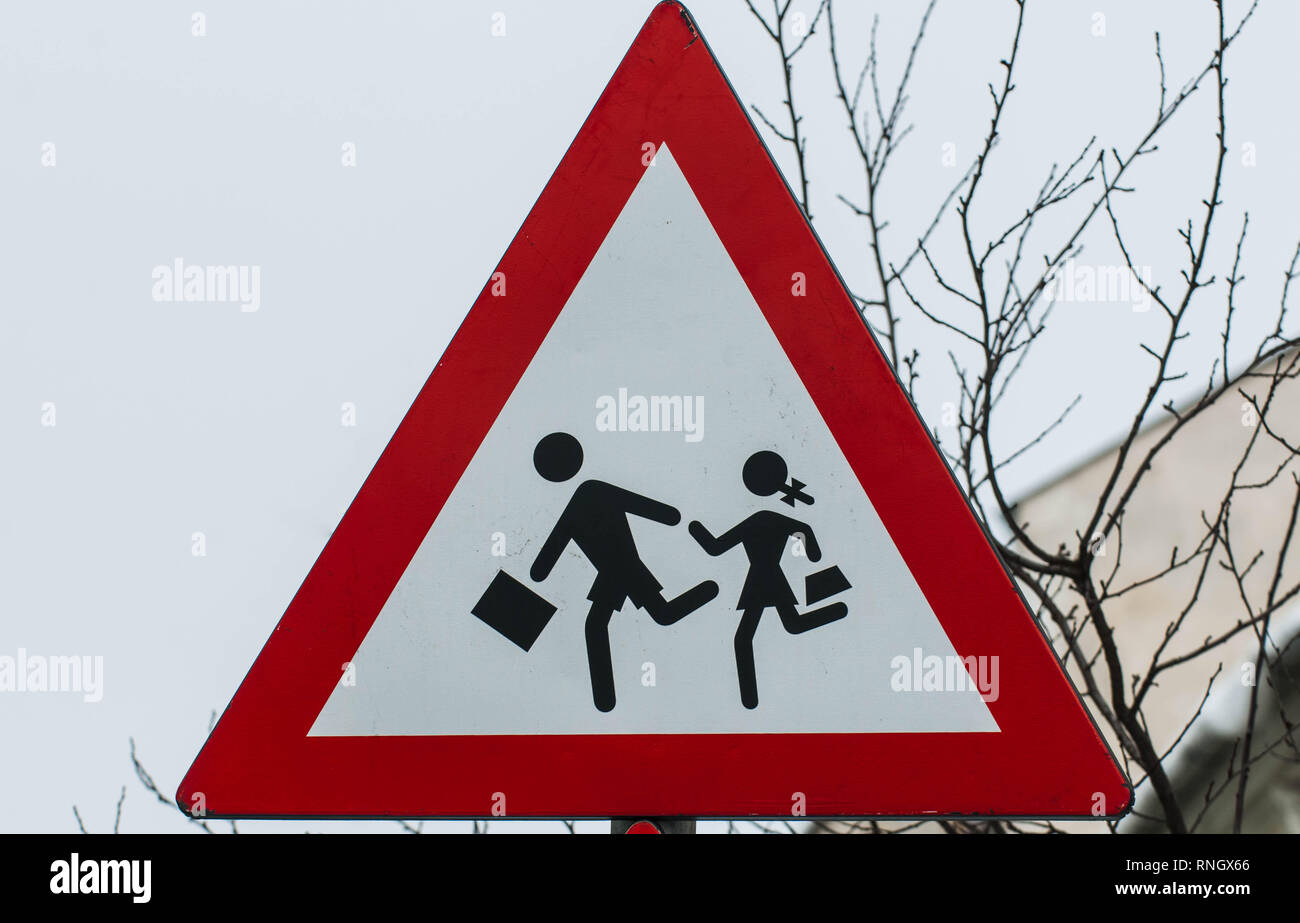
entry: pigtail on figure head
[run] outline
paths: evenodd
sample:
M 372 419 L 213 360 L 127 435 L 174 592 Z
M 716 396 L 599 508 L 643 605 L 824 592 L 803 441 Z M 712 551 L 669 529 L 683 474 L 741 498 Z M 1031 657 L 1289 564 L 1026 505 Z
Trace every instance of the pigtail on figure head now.
M 806 484 L 796 478 L 791 478 L 787 484 L 789 474 L 787 466 L 783 458 L 775 452 L 764 450 L 752 454 L 743 467 L 742 478 L 746 487 L 757 496 L 767 497 L 779 492 L 782 496 L 782 501 L 794 508 L 799 501 L 811 505 L 815 498 L 802 491 Z

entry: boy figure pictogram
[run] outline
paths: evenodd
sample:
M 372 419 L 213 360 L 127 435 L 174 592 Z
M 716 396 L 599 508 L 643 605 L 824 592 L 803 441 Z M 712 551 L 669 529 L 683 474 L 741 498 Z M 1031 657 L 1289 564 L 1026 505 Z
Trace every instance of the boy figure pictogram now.
M 785 629 L 794 635 L 844 618 L 848 611 L 844 603 L 835 603 L 801 614 L 796 610 L 797 599 L 782 570 L 780 560 L 789 537 L 796 535 L 802 536 L 809 560 L 815 563 L 821 559 L 821 550 L 810 526 L 776 511 L 760 510 L 716 538 L 697 520 L 689 524 L 689 532 L 709 555 L 718 556 L 739 544 L 743 546 L 751 564 L 736 607 L 743 613 L 734 641 L 734 645 L 742 703 L 748 709 L 756 709 L 758 702 L 753 640 L 762 614 L 766 608 L 775 608 Z M 743 482 L 752 493 L 765 497 L 781 491 L 784 501 L 793 506 L 796 500 L 812 504 L 813 498 L 801 491 L 805 484 L 795 479 L 786 485 L 788 471 L 785 461 L 775 452 L 759 451 L 746 460 L 742 473 Z
M 529 576 L 538 583 L 546 579 L 571 540 L 597 570 L 597 576 L 586 598 L 592 603 L 584 626 L 594 705 L 603 713 L 613 709 L 616 702 L 608 629 L 612 616 L 628 600 L 648 613 L 659 625 L 672 625 L 717 596 L 719 585 L 708 579 L 670 601 L 663 598 L 662 587 L 639 557 L 627 516 L 634 515 L 671 526 L 681 522 L 681 513 L 675 508 L 600 480 L 587 480 L 579 484 L 532 565 Z M 581 468 L 584 451 L 576 438 L 566 433 L 552 433 L 539 441 L 534 452 L 534 467 L 543 478 L 556 483 L 570 480 Z

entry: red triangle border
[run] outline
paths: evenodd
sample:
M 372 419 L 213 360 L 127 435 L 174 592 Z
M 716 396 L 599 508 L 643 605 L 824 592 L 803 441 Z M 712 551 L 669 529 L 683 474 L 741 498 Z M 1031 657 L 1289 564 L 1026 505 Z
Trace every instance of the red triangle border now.
M 182 811 L 201 802 L 210 817 L 491 817 L 607 817 L 611 816 L 790 817 L 801 805 L 808 816 L 964 816 L 1071 817 L 1118 816 L 1130 807 L 1131 790 L 878 347 L 705 42 L 682 5 L 666 1 L 655 8 L 496 269 L 509 279 L 505 298 L 484 288 L 176 792 Z M 666 143 L 959 654 L 1001 656 L 1001 696 L 989 704 L 1000 733 L 312 737 L 305 736 L 436 517 L 646 169 L 643 145 Z M 807 294 L 795 301 L 790 285 L 793 272 L 805 273 Z

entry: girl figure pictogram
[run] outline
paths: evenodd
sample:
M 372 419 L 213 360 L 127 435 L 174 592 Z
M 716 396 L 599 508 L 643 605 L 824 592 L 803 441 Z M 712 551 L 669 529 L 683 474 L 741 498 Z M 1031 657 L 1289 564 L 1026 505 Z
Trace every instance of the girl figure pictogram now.
M 816 562 L 821 559 L 821 550 L 809 525 L 775 511 L 760 510 L 716 538 L 697 520 L 689 524 L 689 532 L 709 555 L 719 556 L 737 545 L 743 545 L 750 565 L 736 608 L 743 612 L 734 643 L 742 703 L 748 709 L 756 709 L 758 702 L 753 641 L 762 613 L 768 608 L 774 608 L 788 633 L 798 634 L 843 618 L 848 610 L 844 603 L 834 603 L 800 615 L 796 607 L 797 598 L 781 568 L 780 560 L 789 538 L 796 535 L 803 539 L 809 561 Z M 797 500 L 811 504 L 814 498 L 802 492 L 803 483 L 793 479 L 786 485 L 788 471 L 785 461 L 775 452 L 759 451 L 745 462 L 742 473 L 743 484 L 755 495 L 766 497 L 781 491 L 783 501 L 793 506 Z

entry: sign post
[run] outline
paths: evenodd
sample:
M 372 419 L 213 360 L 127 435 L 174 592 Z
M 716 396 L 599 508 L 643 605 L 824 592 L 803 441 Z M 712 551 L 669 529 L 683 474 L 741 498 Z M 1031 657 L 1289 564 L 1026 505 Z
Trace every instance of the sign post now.
M 616 818 L 611 821 L 611 834 L 694 834 L 696 830 L 696 821 L 692 818 Z

